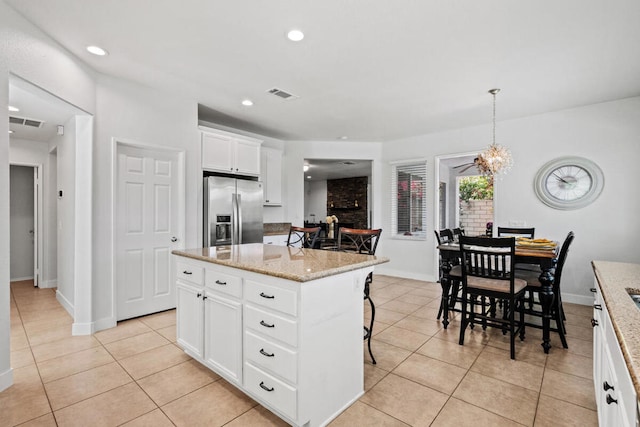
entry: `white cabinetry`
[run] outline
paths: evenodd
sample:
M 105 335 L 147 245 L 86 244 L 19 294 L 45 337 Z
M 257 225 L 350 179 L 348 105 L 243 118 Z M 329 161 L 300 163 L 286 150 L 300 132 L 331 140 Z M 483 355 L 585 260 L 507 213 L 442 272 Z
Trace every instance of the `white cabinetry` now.
M 209 269 L 202 263 L 185 259 L 176 263 L 178 299 L 177 304 L 177 343 L 190 355 L 233 382 L 240 383 L 242 378 L 242 305 L 240 300 L 241 278 L 218 273 L 214 270 Z
M 282 151 L 273 148 L 263 147 L 261 150 L 261 175 L 264 186 L 264 206 L 280 206 L 282 203 Z
M 217 130 L 215 131 L 201 131 L 202 157 L 202 168 L 205 170 L 235 174 L 258 176 L 260 175 L 260 162 L 261 164 L 260 151 L 261 141 L 259 140 Z
M 636 411 L 637 399 L 636 393 L 619 344 L 605 303 L 602 297 L 601 291 L 596 281 L 595 289 L 594 316 L 592 321 L 594 329 L 594 348 L 593 373 L 599 422 L 599 426 L 635 427 L 637 415 Z
M 311 427 L 327 424 L 363 394 L 364 380 L 362 343 L 363 287 L 366 276 L 374 267 L 368 267 L 302 283 L 175 255 L 179 299 L 177 316 L 178 322 L 177 343 L 190 355 L 231 382 L 238 388 L 291 425 Z M 194 277 L 193 270 L 202 275 L 199 287 L 193 282 L 186 283 Z M 195 301 L 200 301 L 204 308 L 200 309 Z M 192 349 L 205 347 L 199 352 Z M 202 289 L 204 296 L 197 297 Z M 181 271 L 192 272 L 186 276 Z M 192 330 L 186 323 L 191 322 Z

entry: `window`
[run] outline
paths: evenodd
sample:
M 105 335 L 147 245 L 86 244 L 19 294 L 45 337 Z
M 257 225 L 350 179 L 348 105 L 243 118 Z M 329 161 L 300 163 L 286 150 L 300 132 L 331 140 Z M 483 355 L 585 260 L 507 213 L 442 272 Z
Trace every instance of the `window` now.
M 392 193 L 392 221 L 393 233 L 395 237 L 426 239 L 426 161 L 421 161 L 412 163 L 404 163 L 393 164 Z

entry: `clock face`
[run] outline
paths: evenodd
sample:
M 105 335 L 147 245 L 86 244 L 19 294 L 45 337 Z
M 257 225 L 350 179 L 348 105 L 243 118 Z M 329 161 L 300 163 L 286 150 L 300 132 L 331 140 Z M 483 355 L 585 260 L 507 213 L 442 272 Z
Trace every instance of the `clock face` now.
M 575 209 L 586 206 L 597 198 L 602 190 L 604 183 L 604 178 L 601 170 L 596 164 L 587 159 L 576 157 L 564 157 L 547 162 L 538 172 L 534 184 L 535 191 L 540 200 L 549 206 L 558 209 Z

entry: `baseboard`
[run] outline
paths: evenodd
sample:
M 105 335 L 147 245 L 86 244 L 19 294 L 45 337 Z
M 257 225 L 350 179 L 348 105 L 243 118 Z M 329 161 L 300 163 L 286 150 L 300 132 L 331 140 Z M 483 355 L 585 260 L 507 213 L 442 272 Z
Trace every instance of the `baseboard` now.
M 66 297 L 58 290 L 56 290 L 56 299 L 71 316 L 71 317 L 75 319 L 74 311 L 74 307 Z
M 94 332 L 94 324 L 93 322 L 85 323 L 78 323 L 74 322 L 72 325 L 72 335 L 74 336 L 87 335 L 92 335 Z
M 407 279 L 419 280 L 431 282 L 436 282 L 437 280 L 434 276 L 425 274 L 416 274 L 405 271 L 386 268 L 380 266 L 376 266 L 374 270 L 374 277 L 376 273 L 377 274 L 399 277 Z
M 588 296 L 572 294 L 561 293 L 562 295 L 562 302 L 572 303 L 582 305 L 588 306 L 592 306 L 594 302 L 594 298 L 593 295 Z
M 41 281 L 39 285 L 40 288 L 57 288 L 57 279 L 52 280 L 42 281 Z
M 6 389 L 13 385 L 13 370 L 14 369 L 10 368 L 4 372 L 0 374 L 0 392 L 1 392 Z
M 94 332 L 96 332 L 107 329 L 117 326 L 117 321 L 115 317 L 110 317 L 106 318 L 100 319 L 94 322 Z
M 33 280 L 34 278 L 34 276 L 25 276 L 27 277 L 10 278 L 10 282 L 16 282 L 20 281 Z

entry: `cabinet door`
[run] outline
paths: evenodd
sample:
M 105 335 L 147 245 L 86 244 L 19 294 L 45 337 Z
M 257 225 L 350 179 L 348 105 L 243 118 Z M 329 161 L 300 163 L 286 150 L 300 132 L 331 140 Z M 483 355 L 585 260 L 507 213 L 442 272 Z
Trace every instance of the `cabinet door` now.
M 202 132 L 202 169 L 220 171 L 230 173 L 235 172 L 234 169 L 235 141 L 228 136 L 218 135 Z
M 220 297 L 207 291 L 204 305 L 206 329 L 205 340 L 205 362 L 217 371 L 225 373 L 228 379 L 241 384 L 242 372 L 242 308 L 239 302 Z
M 265 205 L 278 206 L 282 204 L 282 152 L 278 150 L 263 148 L 262 161 L 263 166 L 261 171 L 265 185 L 265 198 L 264 203 Z
M 235 173 L 246 175 L 260 176 L 260 144 L 252 141 L 236 140 L 235 143 Z
M 193 357 L 202 359 L 203 355 L 203 325 L 204 321 L 203 312 L 203 290 L 195 287 L 190 286 L 178 281 L 176 286 L 177 292 L 177 317 L 176 321 L 177 325 L 177 343 L 185 350 L 189 352 Z

